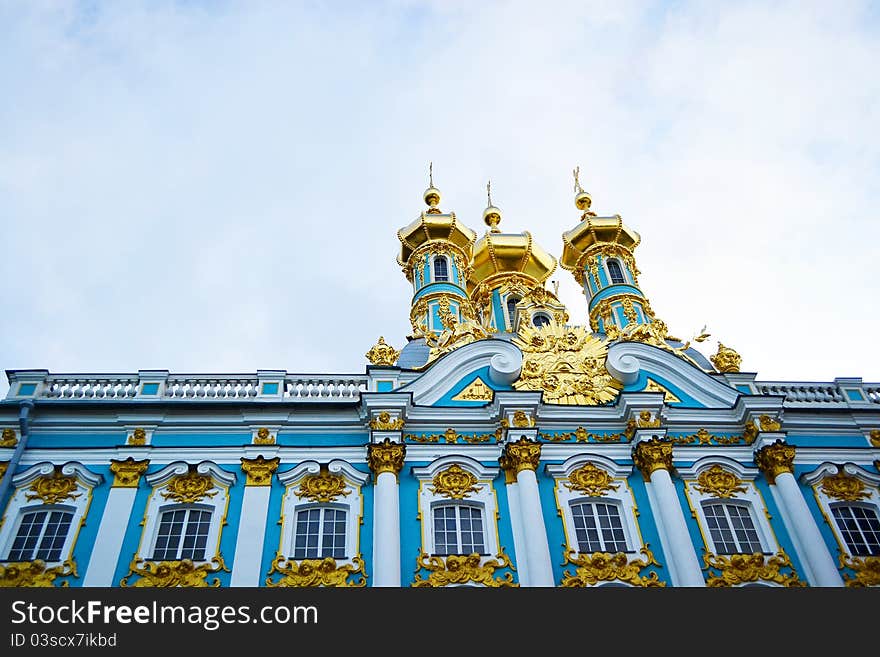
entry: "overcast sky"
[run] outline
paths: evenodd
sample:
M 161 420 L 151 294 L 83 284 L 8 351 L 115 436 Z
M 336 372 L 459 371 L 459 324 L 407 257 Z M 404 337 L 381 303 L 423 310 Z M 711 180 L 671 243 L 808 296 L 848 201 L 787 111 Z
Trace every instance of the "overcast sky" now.
M 706 325 L 713 337 L 700 348 L 709 356 L 719 340 L 742 353 L 744 369 L 764 380 L 829 381 L 840 375 L 879 381 L 877 263 L 880 256 L 880 4 L 868 2 L 715 3 L 701 2 L 307 2 L 51 2 L 0 0 L 0 275 L 0 369 L 45 368 L 55 372 L 131 372 L 150 368 L 184 372 L 364 372 L 366 351 L 381 334 L 397 348 L 405 344 L 411 289 L 394 260 L 400 247 L 395 232 L 420 214 L 430 160 L 444 208 L 481 234 L 486 182 L 489 178 L 505 232 L 529 230 L 543 247 L 559 258 L 562 233 L 578 223 L 570 172 L 577 165 L 599 215 L 619 213 L 643 238 L 636 252 L 644 292 L 674 334 L 687 339 Z M 570 273 L 559 268 L 553 276 L 575 323 L 586 322 L 586 303 Z

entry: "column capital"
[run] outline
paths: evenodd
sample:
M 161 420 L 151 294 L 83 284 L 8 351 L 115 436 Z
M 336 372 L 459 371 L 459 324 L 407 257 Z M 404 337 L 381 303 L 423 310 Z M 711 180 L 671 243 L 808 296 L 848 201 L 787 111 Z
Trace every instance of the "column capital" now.
M 673 445 L 672 441 L 656 437 L 638 442 L 633 448 L 632 455 L 634 464 L 642 473 L 645 481 L 650 481 L 651 474 L 655 471 L 661 469 L 671 472 L 673 468 Z
M 276 457 L 268 460 L 260 455 L 253 459 L 241 458 L 241 467 L 246 475 L 246 481 L 245 486 L 249 487 L 254 486 L 270 486 L 272 477 L 279 465 L 280 461 L 280 457 Z
M 406 453 L 406 447 L 404 443 L 392 442 L 389 438 L 385 438 L 382 442 L 369 443 L 367 447 L 368 451 L 368 464 L 371 470 L 377 476 L 384 472 L 389 472 L 397 476 L 402 469 Z
M 135 460 L 132 456 L 124 460 L 110 460 L 110 469 L 114 476 L 112 488 L 138 488 L 141 476 L 146 472 L 150 462 L 149 460 Z
M 776 441 L 761 448 L 755 452 L 755 461 L 758 467 L 765 476 L 770 484 L 774 484 L 777 476 L 784 473 L 793 473 L 793 463 L 796 452 L 795 446 L 786 443 L 779 438 Z
M 502 468 L 506 466 L 518 473 L 523 470 L 529 470 L 536 471 L 539 464 L 541 453 L 541 443 L 525 438 L 521 438 L 520 440 L 508 443 L 505 448 L 502 458 L 499 462 Z
M 516 484 L 516 470 L 511 460 L 505 451 L 499 458 L 499 465 L 505 476 L 505 485 Z

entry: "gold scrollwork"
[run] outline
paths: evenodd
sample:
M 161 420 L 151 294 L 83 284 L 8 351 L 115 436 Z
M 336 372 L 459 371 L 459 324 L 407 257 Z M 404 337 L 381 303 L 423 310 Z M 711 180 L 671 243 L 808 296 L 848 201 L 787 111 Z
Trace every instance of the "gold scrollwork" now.
M 642 473 L 645 481 L 650 481 L 651 474 L 656 470 L 663 469 L 671 472 L 673 468 L 673 445 L 671 441 L 653 438 L 638 443 L 633 449 L 633 463 Z
M 860 557 L 856 557 L 845 554 L 841 554 L 839 558 L 840 567 L 850 569 L 855 572 L 853 577 L 844 572 L 843 577 L 846 587 L 855 588 L 880 586 L 880 557 L 872 556 Z
M 472 582 L 494 588 L 519 586 L 514 580 L 512 572 L 508 572 L 501 576 L 495 577 L 495 571 L 505 568 L 515 570 L 503 548 L 495 558 L 481 563 L 481 556 L 476 553 L 466 555 L 430 556 L 421 551 L 419 556 L 412 587 L 443 587 L 453 584 L 464 584 Z M 422 568 L 430 572 L 427 578 L 423 578 L 419 573 Z
M 660 567 L 647 543 L 639 550 L 644 556 L 644 560 L 634 559 L 630 560 L 627 554 L 621 552 L 615 553 L 596 552 L 591 554 L 580 554 L 571 548 L 565 555 L 563 566 L 570 564 L 575 566 L 575 574 L 571 574 L 568 570 L 563 571 L 561 587 L 586 587 L 595 585 L 601 582 L 611 582 L 618 581 L 641 587 L 666 587 L 665 582 L 659 580 L 657 573 L 653 570 L 647 575 L 642 575 L 641 571 L 650 566 Z
M 870 431 L 869 436 L 869 440 L 873 447 L 880 447 L 880 429 L 875 429 Z
M 776 432 L 780 431 L 782 426 L 781 422 L 777 419 L 765 414 L 759 416 L 760 431 L 765 432 Z
M 611 490 L 616 490 L 619 486 L 608 472 L 596 466 L 591 462 L 587 462 L 581 467 L 575 470 L 569 475 L 568 480 L 562 483 L 570 490 L 580 492 L 590 496 L 601 497 Z
M 377 417 L 370 419 L 369 426 L 372 430 L 393 431 L 398 431 L 403 428 L 405 421 L 401 416 L 392 420 L 390 412 L 385 411 L 381 411 Z
M 142 446 L 146 444 L 146 433 L 145 429 L 139 427 L 134 429 L 131 436 L 127 439 L 127 444 L 133 446 Z
M 523 470 L 529 470 L 536 471 L 539 464 L 541 453 L 541 444 L 522 437 L 519 441 L 508 443 L 505 448 L 503 457 L 510 468 L 518 473 Z
M 404 443 L 395 443 L 386 438 L 380 443 L 370 443 L 368 446 L 368 464 L 371 470 L 377 477 L 384 472 L 390 472 L 396 476 L 401 470 L 405 459 L 406 447 Z
M 727 470 L 716 464 L 710 468 L 701 472 L 694 487 L 698 491 L 710 495 L 717 498 L 730 498 L 735 497 L 737 493 L 742 493 L 746 492 L 747 488 L 742 480 L 734 473 Z
M 476 476 L 460 467 L 458 464 L 452 464 L 446 469 L 438 473 L 434 476 L 430 490 L 434 493 L 450 499 L 464 499 L 484 488 L 476 485 L 478 481 Z
M 678 445 L 691 445 L 695 444 L 704 445 L 732 445 L 741 443 L 745 441 L 744 436 L 719 436 L 711 433 L 705 428 L 701 428 L 695 434 L 671 437 L 673 444 Z
M 197 566 L 190 558 L 177 561 L 152 561 L 141 559 L 134 559 L 130 564 L 129 573 L 120 580 L 120 587 L 156 588 L 177 587 L 193 588 L 216 587 L 221 586 L 219 578 L 215 577 L 210 584 L 207 580 L 207 575 L 222 572 L 230 572 L 223 560 L 222 556 L 218 555 L 210 560 Z M 140 577 L 130 584 L 129 579 L 134 576 Z
M 383 366 L 393 366 L 399 357 L 401 352 L 395 349 L 384 341 L 384 337 L 380 336 L 378 342 L 370 348 L 370 349 L 365 355 L 372 365 Z
M 265 581 L 267 587 L 366 587 L 367 576 L 364 569 L 364 563 L 359 555 L 352 558 L 352 564 L 338 565 L 335 559 L 331 557 L 325 557 L 321 559 L 305 559 L 297 561 L 278 554 L 273 561 Z M 273 579 L 273 575 L 280 575 L 280 579 Z M 351 578 L 360 575 L 355 579 Z
M 652 414 L 649 410 L 644 410 L 639 413 L 637 420 L 637 426 L 640 428 L 657 428 L 661 426 L 661 421 L 659 414 L 655 417 L 652 418 Z
M 253 440 L 253 444 L 262 445 L 271 445 L 276 443 L 276 437 L 270 434 L 270 430 L 266 427 L 261 427 L 257 429 L 257 433 Z
M 560 433 L 556 434 L 538 433 L 539 437 L 550 442 L 564 442 L 573 439 L 577 442 L 582 443 L 592 442 L 609 443 L 625 442 L 627 438 L 624 433 L 598 434 L 587 432 L 584 428 L 579 426 L 574 432 Z
M 165 499 L 171 499 L 177 502 L 186 504 L 198 502 L 206 497 L 214 497 L 218 492 L 215 488 L 211 475 L 197 473 L 194 466 L 190 465 L 188 474 L 178 475 L 171 478 L 161 494 Z
M 725 346 L 719 342 L 716 354 L 710 357 L 710 360 L 718 372 L 725 373 L 735 373 L 740 371 L 742 357 L 733 349 Z
M 453 428 L 448 428 L 443 434 L 405 434 L 403 437 L 404 440 L 420 443 L 437 443 L 444 440 L 447 444 L 452 444 L 461 441 L 471 444 L 476 444 L 494 441 L 500 441 L 499 431 L 489 434 L 481 434 L 477 433 L 469 434 L 463 434 L 456 432 Z
M 793 567 L 787 554 L 781 550 L 774 555 L 767 556 L 759 552 L 751 554 L 715 555 L 704 550 L 703 560 L 705 564 L 703 570 L 707 571 L 706 587 L 727 587 L 750 582 L 767 581 L 787 587 L 802 587 L 806 585 L 799 579 Z M 782 569 L 789 569 L 789 573 L 784 573 Z
M 15 446 L 18 442 L 15 430 L 12 428 L 7 427 L 2 430 L 2 434 L 0 434 L 0 448 L 10 448 Z
M 770 483 L 774 484 L 777 476 L 784 473 L 793 473 L 793 463 L 795 456 L 796 450 L 795 446 L 784 443 L 781 439 L 777 439 L 774 443 L 761 448 L 755 455 L 755 460 L 758 467 L 762 472 Z
M 0 564 L 0 588 L 15 587 L 56 587 L 55 579 L 61 577 L 79 577 L 75 562 L 69 559 L 59 565 L 48 568 L 45 561 L 39 559 L 29 562 L 8 562 Z M 65 580 L 57 585 L 61 587 L 69 587 L 69 582 Z
M 135 460 L 132 456 L 124 460 L 111 460 L 110 469 L 114 476 L 112 487 L 117 488 L 137 488 L 139 484 L 141 476 L 145 473 L 149 465 L 149 460 Z
M 834 475 L 824 477 L 821 484 L 821 490 L 830 498 L 847 501 L 858 501 L 870 497 L 871 494 L 861 480 L 844 472 L 841 471 Z
M 273 474 L 278 468 L 280 461 L 280 457 L 276 457 L 268 460 L 260 455 L 253 459 L 241 458 L 241 467 L 246 475 L 246 486 L 270 486 Z
M 80 496 L 82 492 L 77 492 L 78 484 L 75 476 L 62 474 L 57 465 L 52 474 L 40 476 L 33 481 L 28 489 L 32 492 L 26 493 L 26 500 L 40 499 L 43 504 L 56 504 L 68 498 L 74 499 Z
M 323 465 L 318 474 L 306 476 L 302 481 L 296 495 L 314 502 L 327 503 L 332 502 L 341 496 L 348 496 L 352 491 L 347 486 L 345 479 L 342 475 L 332 473 Z

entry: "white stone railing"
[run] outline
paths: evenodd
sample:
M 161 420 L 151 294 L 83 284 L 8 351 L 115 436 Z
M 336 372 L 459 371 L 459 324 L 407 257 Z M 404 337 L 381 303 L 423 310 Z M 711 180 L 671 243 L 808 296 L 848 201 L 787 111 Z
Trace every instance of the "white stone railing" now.
M 806 384 L 779 382 L 757 382 L 753 383 L 759 394 L 770 395 L 784 395 L 787 402 L 826 403 L 846 402 L 846 397 L 835 384 Z
M 60 399 L 124 399 L 133 398 L 137 395 L 138 385 L 138 375 L 68 375 L 61 374 L 47 376 L 44 380 L 41 391 L 37 396 L 41 398 Z M 10 393 L 14 392 L 11 385 Z

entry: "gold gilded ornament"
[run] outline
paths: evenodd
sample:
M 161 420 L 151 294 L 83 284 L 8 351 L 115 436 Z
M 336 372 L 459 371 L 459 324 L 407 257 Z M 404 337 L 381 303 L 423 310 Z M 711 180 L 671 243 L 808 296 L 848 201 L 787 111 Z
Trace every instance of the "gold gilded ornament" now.
M 18 443 L 15 430 L 11 428 L 4 428 L 0 437 L 0 448 L 8 448 L 13 447 Z
M 502 547 L 499 555 L 481 564 L 481 556 L 476 553 L 468 555 L 429 556 L 423 552 L 420 553 L 412 587 L 444 587 L 451 584 L 465 584 L 471 582 L 493 588 L 504 587 L 517 587 L 511 572 L 507 572 L 502 576 L 495 577 L 495 571 L 505 568 L 515 570 Z M 430 571 L 430 575 L 425 580 L 418 572 L 422 569 Z
M 484 488 L 476 485 L 478 481 L 476 476 L 460 467 L 458 464 L 452 464 L 446 469 L 438 473 L 434 476 L 430 490 L 434 493 L 450 499 L 464 499 Z
M 128 445 L 137 446 L 142 446 L 146 444 L 146 431 L 142 428 L 135 428 L 132 433 L 132 435 L 128 438 L 127 443 Z
M 365 355 L 372 365 L 383 366 L 393 366 L 400 355 L 400 351 L 395 349 L 384 341 L 384 337 L 381 335 L 378 341 Z
M 513 415 L 513 426 L 517 428 L 527 428 L 532 427 L 536 424 L 533 418 L 525 412 L 521 410 L 516 410 Z
M 7 461 L 0 461 L 0 479 L 2 479 L 6 472 L 9 466 L 9 462 Z
M 271 445 L 276 443 L 276 437 L 270 434 L 270 430 L 266 427 L 260 427 L 257 431 L 257 433 L 253 440 L 253 444 L 264 445 Z
M 365 587 L 367 576 L 364 570 L 364 564 L 360 556 L 355 556 L 352 560 L 352 564 L 338 565 L 335 559 L 331 557 L 327 557 L 320 559 L 306 559 L 298 561 L 284 557 L 279 554 L 273 561 L 265 582 L 268 587 Z M 280 575 L 279 579 L 273 579 L 272 575 Z M 361 577 L 353 580 L 351 578 L 358 575 Z
M 681 402 L 681 399 L 669 390 L 652 379 L 648 377 L 646 386 L 644 389 L 645 392 L 660 392 L 664 394 L 664 401 L 667 403 L 672 403 Z
M 137 488 L 139 484 L 141 476 L 145 473 L 149 465 L 149 460 L 136 460 L 130 457 L 124 460 L 111 460 L 110 469 L 114 476 L 113 488 Z
M 217 493 L 211 476 L 197 473 L 191 465 L 188 474 L 173 476 L 161 494 L 166 499 L 171 499 L 177 502 L 186 504 L 198 502 L 206 497 L 214 497 Z
M 405 421 L 404 419 L 399 417 L 392 420 L 390 413 L 386 411 L 381 411 L 376 418 L 371 419 L 369 425 L 372 430 L 394 431 L 398 431 L 403 428 Z
M 869 439 L 871 443 L 875 447 L 880 447 L 880 429 L 870 430 Z
M 697 491 L 710 495 L 717 498 L 730 498 L 735 497 L 737 493 L 744 493 L 747 489 L 743 482 L 736 474 L 726 470 L 717 464 L 701 473 L 694 487 Z
M 639 442 L 633 449 L 633 463 L 642 473 L 645 481 L 650 481 L 651 474 L 656 470 L 663 469 L 671 472 L 673 468 L 673 445 L 671 441 L 654 438 Z
M 756 453 L 755 460 L 758 467 L 766 477 L 769 483 L 774 484 L 777 476 L 784 473 L 793 473 L 793 463 L 796 451 L 795 446 L 786 444 L 781 440 L 777 440 L 773 443 L 762 448 Z
M 120 582 L 121 587 L 153 588 L 178 587 L 193 588 L 220 587 L 220 579 L 215 577 L 210 584 L 207 580 L 207 575 L 222 572 L 230 572 L 223 560 L 219 555 L 208 561 L 197 566 L 190 558 L 177 561 L 150 561 L 142 559 L 135 559 L 131 562 L 129 572 Z M 128 580 L 134 576 L 141 577 L 132 583 Z
M 665 582 L 660 581 L 656 572 L 652 571 L 647 575 L 641 575 L 641 571 L 650 566 L 660 566 L 646 543 L 639 551 L 646 557 L 642 560 L 635 559 L 630 560 L 624 552 L 610 553 L 597 552 L 590 554 L 578 554 L 573 548 L 566 553 L 563 566 L 570 564 L 575 566 L 575 575 L 567 570 L 563 572 L 561 587 L 587 587 L 603 582 L 619 581 L 640 587 L 665 587 Z
M 838 472 L 836 475 L 824 477 L 821 484 L 821 489 L 828 497 L 839 500 L 848 501 L 858 501 L 870 497 L 871 494 L 861 480 L 844 472 Z
M 385 472 L 390 472 L 396 476 L 402 468 L 405 459 L 406 449 L 405 444 L 393 442 L 386 438 L 383 442 L 377 443 L 370 443 L 368 446 L 368 464 L 372 472 L 377 476 Z
M 725 346 L 719 342 L 716 354 L 710 357 L 710 360 L 718 372 L 725 373 L 735 373 L 740 371 L 742 357 L 733 349 Z
M 846 587 L 855 588 L 880 586 L 880 557 L 874 556 L 856 557 L 845 554 L 841 554 L 839 560 L 841 568 L 848 568 L 854 571 L 854 577 L 844 572 L 843 577 Z
M 30 492 L 25 495 L 27 500 L 40 499 L 43 504 L 55 504 L 69 498 L 74 499 L 80 496 L 81 492 L 76 492 L 78 485 L 75 476 L 63 475 L 57 465 L 55 471 L 50 475 L 43 475 L 34 480 L 29 487 Z
M 519 379 L 512 384 L 516 390 L 542 390 L 544 403 L 575 405 L 597 405 L 606 403 L 616 398 L 620 388 L 605 367 L 608 345 L 607 341 L 595 337 L 581 326 L 564 326 L 553 323 L 540 327 L 535 327 L 523 322 L 512 341 L 523 352 L 524 360 Z
M 429 358 L 424 367 L 443 355 L 475 341 L 491 337 L 491 331 L 474 319 L 466 319 L 462 321 L 452 312 L 449 298 L 443 294 L 439 299 L 438 316 L 444 329 L 439 334 L 429 329 L 426 324 L 420 324 L 417 331 L 423 335 L 426 343 L 430 347 Z M 468 314 L 473 315 L 473 310 L 465 311 L 465 307 L 470 304 L 465 300 L 457 300 L 466 318 Z
M 519 441 L 509 443 L 505 446 L 504 456 L 512 469 L 517 473 L 523 470 L 529 470 L 536 471 L 539 464 L 541 453 L 541 444 L 522 437 Z
M 568 480 L 563 483 L 569 490 L 581 492 L 587 495 L 597 497 L 603 496 L 610 490 L 616 490 L 619 486 L 609 474 L 604 470 L 595 466 L 592 462 L 588 462 L 581 467 L 575 470 L 569 475 Z
M 752 582 L 764 581 L 771 582 L 787 587 L 801 587 L 806 586 L 799 578 L 785 552 L 781 550 L 773 556 L 767 556 L 759 552 L 750 554 L 716 555 L 704 551 L 704 568 L 707 572 L 706 587 L 727 587 Z M 789 569 L 789 573 L 784 573 L 782 569 Z
M 66 560 L 60 565 L 48 568 L 45 561 L 38 559 L 30 562 L 10 562 L 0 563 L 0 588 L 15 587 L 55 587 L 55 578 L 72 576 L 79 578 L 74 560 Z M 70 583 L 66 580 L 57 585 L 61 587 L 68 587 Z
M 657 428 L 661 426 L 661 421 L 659 416 L 652 419 L 652 415 L 650 411 L 644 410 L 639 413 L 637 421 L 637 426 L 640 428 Z
M 764 414 L 759 416 L 760 431 L 765 432 L 777 432 L 781 430 L 782 424 L 776 419 Z
M 276 457 L 271 459 L 266 460 L 261 454 L 253 459 L 241 458 L 241 466 L 246 475 L 246 486 L 270 486 L 273 473 L 277 470 L 280 462 L 280 457 Z
M 606 434 L 596 434 L 588 432 L 584 428 L 579 426 L 574 432 L 562 433 L 553 435 L 544 433 L 539 433 L 540 437 L 551 442 L 562 442 L 570 440 L 573 438 L 579 443 L 597 442 L 604 443 L 611 443 L 622 442 L 626 440 L 626 436 L 622 433 Z
M 749 422 L 749 423 L 745 425 L 742 438 L 744 442 L 748 445 L 752 444 L 758 436 L 759 431 L 757 426 L 753 422 Z
M 474 381 L 469 384 L 459 393 L 452 398 L 453 401 L 491 401 L 494 396 L 494 391 L 478 376 Z
M 332 502 L 341 496 L 346 496 L 351 493 L 343 476 L 338 474 L 330 473 L 326 466 L 321 466 L 319 474 L 306 476 L 302 481 L 296 495 L 302 498 L 321 503 L 327 503 Z
M 694 444 L 705 445 L 710 445 L 714 444 L 721 445 L 729 445 L 738 444 L 744 441 L 744 436 L 720 436 L 712 434 L 705 428 L 701 428 L 694 434 L 690 435 L 673 437 L 672 440 L 675 445 L 690 445 Z

